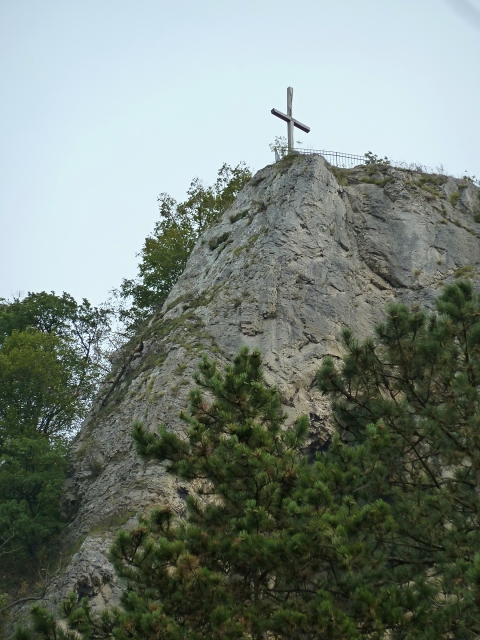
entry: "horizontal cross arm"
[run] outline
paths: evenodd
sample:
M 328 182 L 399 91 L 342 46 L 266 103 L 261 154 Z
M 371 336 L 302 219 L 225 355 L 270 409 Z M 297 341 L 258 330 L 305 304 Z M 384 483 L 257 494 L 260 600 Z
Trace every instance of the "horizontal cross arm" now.
M 307 126 L 292 118 L 295 128 L 296 127 L 307 133 L 311 132 L 310 131 L 310 127 Z
M 291 118 L 287 115 L 274 108 L 271 111 L 272 114 L 278 117 L 288 123 L 289 122 L 293 119 Z
M 271 111 L 272 114 L 288 123 L 289 122 L 293 122 L 294 126 L 298 128 L 307 133 L 309 133 L 311 128 L 301 123 L 295 119 L 290 117 L 282 112 L 274 108 Z

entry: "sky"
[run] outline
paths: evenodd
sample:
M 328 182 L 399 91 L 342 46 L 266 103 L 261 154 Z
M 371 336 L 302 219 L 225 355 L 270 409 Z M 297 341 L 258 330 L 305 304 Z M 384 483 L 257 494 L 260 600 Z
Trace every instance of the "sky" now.
M 274 161 L 268 144 L 286 133 L 286 124 L 270 114 L 272 106 L 286 112 L 286 88 L 294 87 L 293 116 L 312 128 L 309 134 L 294 130 L 303 147 L 363 155 L 367 151 L 399 161 L 422 163 L 433 168 L 443 166 L 450 175 L 480 175 L 480 0 L 116 0 L 0 0 L 0 298 L 34 291 L 66 291 L 79 300 L 85 297 L 95 304 L 103 303 L 122 280 L 136 276 L 139 251 L 158 218 L 157 195 L 163 191 L 181 201 L 194 176 L 212 184 L 222 163 L 233 165 L 243 161 L 255 171 Z

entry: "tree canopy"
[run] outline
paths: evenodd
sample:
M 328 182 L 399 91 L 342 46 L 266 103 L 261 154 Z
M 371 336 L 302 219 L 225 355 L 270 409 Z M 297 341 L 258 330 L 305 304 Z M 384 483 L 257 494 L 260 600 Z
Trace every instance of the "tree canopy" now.
M 338 431 L 326 451 L 320 451 L 312 464 L 304 454 L 309 420 L 304 416 L 288 428 L 277 391 L 264 383 L 260 354 L 243 348 L 223 373 L 206 357 L 202 360 L 196 379 L 201 389 L 191 392 L 189 411 L 183 414 L 188 430 L 186 439 L 177 437 L 163 425 L 155 435 L 136 423 L 133 434 L 140 455 L 166 464 L 168 469 L 189 484 L 185 518 L 177 519 L 169 507 L 158 508 L 131 531 L 120 531 L 109 556 L 126 585 L 121 608 L 94 615 L 86 598 L 78 603 L 76 593 L 62 605 L 71 631 L 62 630 L 54 616 L 38 606 L 33 609 L 35 631 L 18 630 L 17 640 L 38 637 L 100 639 L 196 640 L 207 639 L 399 639 L 477 638 L 480 633 L 479 470 L 478 402 L 480 367 L 480 300 L 469 281 L 446 286 L 433 313 L 397 304 L 388 307 L 386 321 L 377 327 L 374 337 L 359 343 L 348 330 L 344 332 L 345 357 L 338 363 L 326 357 L 318 374 L 318 387 L 331 398 L 333 415 Z
M 0 448 L 6 439 L 20 435 L 29 436 L 40 434 L 50 437 L 70 433 L 74 426 L 74 419 L 83 413 L 83 404 L 79 400 L 80 389 L 85 375 L 85 368 L 83 362 L 77 358 L 75 353 L 54 334 L 44 334 L 38 331 L 15 332 L 5 339 L 0 349 Z
M 189 256 L 199 235 L 227 209 L 232 205 L 237 194 L 251 177 L 251 171 L 243 162 L 232 168 L 224 162 L 218 173 L 214 185 L 206 186 L 197 178 L 192 181 L 187 192 L 187 199 L 180 204 L 166 193 L 161 193 L 158 197 L 160 220 L 156 223 L 154 231 L 146 240 L 140 253 L 141 261 L 138 266 L 138 277 L 134 279 L 124 279 L 120 289 L 120 296 L 133 302 L 132 309 L 124 314 L 133 320 L 162 305 L 173 286 L 183 271 Z
M 67 462 L 65 445 L 60 439 L 50 440 L 45 438 L 20 436 L 8 439 L 1 448 L 0 483 L 0 541 L 6 550 L 13 550 L 11 561 L 16 563 L 25 552 L 32 558 L 37 559 L 39 549 L 51 536 L 62 528 L 62 524 L 59 512 L 59 496 L 65 477 Z M 8 568 L 4 564 L 4 572 Z
M 83 418 L 104 371 L 106 356 L 103 343 L 108 334 L 110 314 L 109 310 L 93 308 L 86 299 L 80 305 L 68 293 L 58 296 L 53 293 L 41 292 L 18 297 L 10 301 L 3 300 L 0 305 L 0 548 L 8 554 L 4 561 L 4 569 L 15 573 L 18 560 L 25 554 L 37 561 L 41 546 L 62 527 L 59 511 L 59 499 L 67 464 L 67 443 Z
M 395 637 L 450 638 L 475 638 L 479 636 L 480 575 L 479 534 L 480 426 L 479 403 L 480 368 L 480 300 L 470 281 L 461 281 L 446 287 L 436 302 L 436 314 L 396 304 L 389 307 L 386 322 L 377 327 L 373 338 L 359 344 L 348 330 L 344 332 L 345 357 L 339 369 L 330 358 L 325 361 L 318 377 L 320 388 L 332 396 L 334 416 L 346 442 L 355 446 L 344 446 L 349 455 L 362 448 L 368 452 L 361 462 L 362 479 L 358 479 L 362 500 L 380 499 L 389 504 L 391 516 L 395 524 L 388 538 L 386 562 L 379 577 L 378 592 L 390 605 L 390 626 Z

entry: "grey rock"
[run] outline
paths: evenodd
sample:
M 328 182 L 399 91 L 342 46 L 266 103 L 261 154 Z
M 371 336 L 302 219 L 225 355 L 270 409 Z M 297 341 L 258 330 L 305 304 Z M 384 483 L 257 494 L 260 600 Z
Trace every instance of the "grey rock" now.
M 224 364 L 244 345 L 262 350 L 267 382 L 278 386 L 290 424 L 301 414 L 309 415 L 311 430 L 307 451 L 311 459 L 332 435 L 327 403 L 314 386 L 315 375 L 325 355 L 341 358 L 342 349 L 339 339 L 343 327 L 350 327 L 359 337 L 366 337 L 383 317 L 385 305 L 395 300 L 431 307 L 439 286 L 452 281 L 456 270 L 465 265 L 474 266 L 476 285 L 480 256 L 479 239 L 480 225 L 472 219 L 479 205 L 478 188 L 449 177 L 432 193 L 418 186 L 419 174 L 386 166 L 372 177 L 364 166 L 348 172 L 348 185 L 340 185 L 331 169 L 320 156 L 298 157 L 289 167 L 283 162 L 262 169 L 242 191 L 231 209 L 199 239 L 185 270 L 159 314 L 151 319 L 143 335 L 145 348 L 103 408 L 100 397 L 72 446 L 73 469 L 65 487 L 65 500 L 77 510 L 65 535 L 65 546 L 86 538 L 50 591 L 48 598 L 52 605 L 71 590 L 85 592 L 98 609 L 116 603 L 121 588 L 105 555 L 117 528 L 136 526 L 135 514 L 147 511 L 154 505 L 169 504 L 180 517 L 184 513 L 186 488 L 156 463 L 145 464 L 135 453 L 131 436 L 132 421 L 139 419 L 150 430 L 164 422 L 175 433 L 185 432 L 178 412 L 187 406 L 187 395 L 193 384 L 191 376 L 202 351 Z M 228 232 L 228 240 L 212 250 L 213 241 Z M 448 197 L 457 191 L 462 194 L 454 208 Z M 230 223 L 230 217 L 247 210 L 250 214 Z M 363 181 L 375 179 L 379 184 Z

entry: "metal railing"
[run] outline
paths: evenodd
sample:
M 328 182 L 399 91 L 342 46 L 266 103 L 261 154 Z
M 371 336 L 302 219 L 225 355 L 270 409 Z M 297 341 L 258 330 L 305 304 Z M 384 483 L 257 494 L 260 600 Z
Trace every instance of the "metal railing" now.
M 342 168 L 351 168 L 360 165 L 365 164 L 366 160 L 365 156 L 362 156 L 339 152 L 322 150 L 304 149 L 295 148 L 293 152 L 305 155 L 320 155 L 332 165 Z
M 448 175 L 443 165 L 438 166 L 434 168 L 418 163 L 408 163 L 404 161 L 396 161 L 385 158 L 378 157 L 370 152 L 362 156 L 332 151 L 296 148 L 291 153 L 305 155 L 320 155 L 330 164 L 340 168 L 350 169 L 360 165 L 364 165 L 387 164 L 398 169 L 418 173 L 422 173 L 440 175 L 444 176 Z M 287 147 L 279 146 L 275 148 L 270 147 L 275 154 L 275 162 L 279 161 L 283 157 L 289 153 Z M 464 176 L 463 178 L 479 186 L 480 186 L 480 180 L 473 177 Z M 461 176 L 456 176 L 459 180 Z

